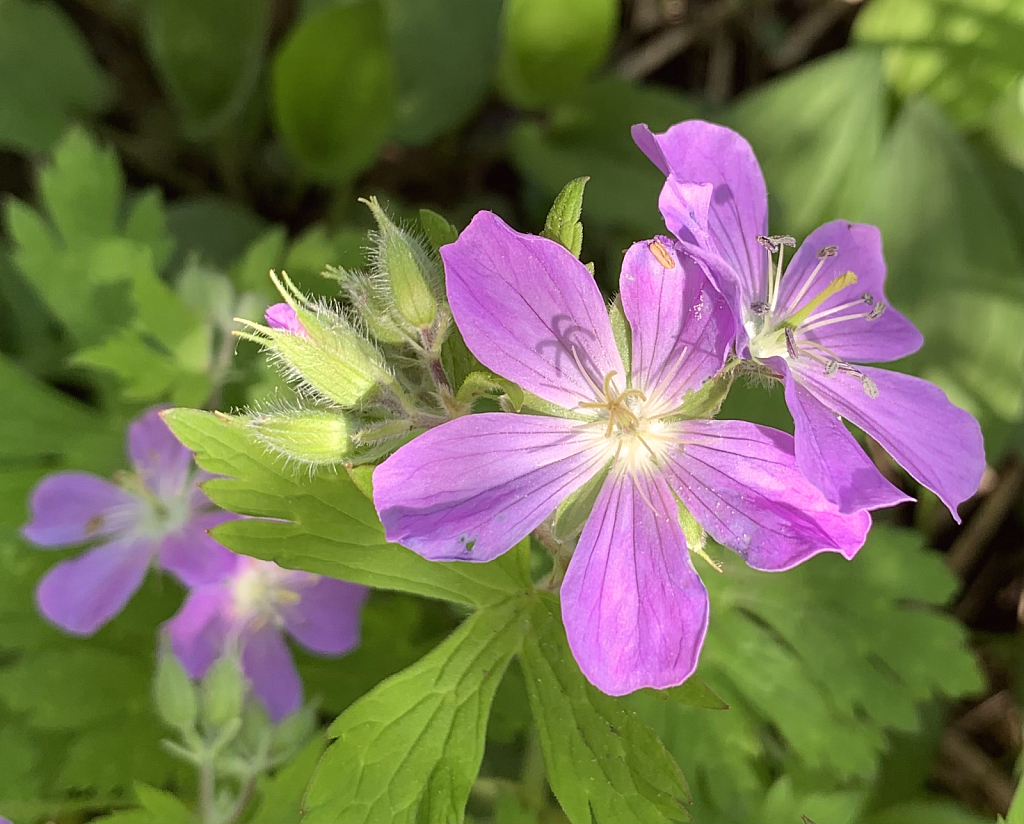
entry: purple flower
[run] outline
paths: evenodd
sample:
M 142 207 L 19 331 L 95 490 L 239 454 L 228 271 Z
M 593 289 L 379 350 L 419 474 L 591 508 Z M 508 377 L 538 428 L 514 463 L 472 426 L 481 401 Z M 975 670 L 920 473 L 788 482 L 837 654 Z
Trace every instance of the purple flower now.
M 311 651 L 327 655 L 342 655 L 358 645 L 360 633 L 360 613 L 368 592 L 365 587 L 301 571 L 286 570 L 271 562 L 235 555 L 233 567 L 218 581 L 193 588 L 180 611 L 164 625 L 173 650 L 191 677 L 201 678 L 212 663 L 225 652 L 239 650 L 244 671 L 254 691 L 275 722 L 300 709 L 303 699 L 302 683 L 282 633 L 286 632 Z
M 269 307 L 265 312 L 265 318 L 270 328 L 283 330 L 301 336 L 308 337 L 308 332 L 299 319 L 295 310 L 286 303 L 277 303 Z
M 959 522 L 956 506 L 976 491 L 986 464 L 980 427 L 971 415 L 950 403 L 941 389 L 920 378 L 857 364 L 895 360 L 915 352 L 924 342 L 916 327 L 887 304 L 883 289 L 886 272 L 879 231 L 873 226 L 833 220 L 808 235 L 783 272 L 783 250 L 796 242 L 789 236 L 768 236 L 766 185 L 750 145 L 734 131 L 701 121 L 686 121 L 657 136 L 643 124 L 632 128 L 636 143 L 667 177 L 659 203 L 667 225 L 685 251 L 700 260 L 729 299 L 738 322 L 737 355 L 765 365 L 784 380 L 786 401 L 795 421 L 797 463 L 807 478 L 844 512 L 886 506 L 910 499 L 883 477 L 837 416 L 841 416 L 877 440 L 913 477 L 940 497 Z
M 128 453 L 135 472 L 117 485 L 95 475 L 79 471 L 62 471 L 44 478 L 30 495 L 31 520 L 21 529 L 25 538 L 43 549 L 63 548 L 91 541 L 95 546 L 76 558 L 55 564 L 42 579 L 36 592 L 37 606 L 47 619 L 73 635 L 90 635 L 118 614 L 140 586 L 153 561 L 191 586 L 221 576 L 232 554 L 207 535 L 207 530 L 235 516 L 215 508 L 197 486 L 198 481 L 211 476 L 194 468 L 191 453 L 173 435 L 160 418 L 158 409 L 149 410 L 136 419 L 128 428 Z
M 553 416 L 495 413 L 464 416 L 430 430 L 396 452 L 374 471 L 374 500 L 388 537 L 433 560 L 490 561 L 536 529 L 561 503 L 590 480 L 603 476 L 593 511 L 584 526 L 561 588 L 562 611 L 570 646 L 583 672 L 599 688 L 612 695 L 679 684 L 694 671 L 708 620 L 708 595 L 691 563 L 679 518 L 677 497 L 716 540 L 735 549 L 754 569 L 784 570 L 821 551 L 834 550 L 850 558 L 862 544 L 871 523 L 867 512 L 841 516 L 797 470 L 790 435 L 744 422 L 681 419 L 679 409 L 686 394 L 720 371 L 736 330 L 729 308 L 692 261 L 678 257 L 660 240 L 637 243 L 626 252 L 620 283 L 624 312 L 632 331 L 631 369 L 624 366 L 601 294 L 591 274 L 571 253 L 550 240 L 514 232 L 492 213 L 480 212 L 456 242 L 443 248 L 449 302 L 464 340 L 481 362 L 552 406 Z

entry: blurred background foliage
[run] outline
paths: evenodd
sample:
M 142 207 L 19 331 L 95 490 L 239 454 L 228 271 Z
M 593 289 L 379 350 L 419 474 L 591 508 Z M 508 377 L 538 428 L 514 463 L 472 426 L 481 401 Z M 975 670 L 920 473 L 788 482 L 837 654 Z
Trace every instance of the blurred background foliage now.
M 714 616 L 699 676 L 731 709 L 701 709 L 640 695 L 629 706 L 661 735 L 689 781 L 698 823 L 971 824 L 1007 811 L 1021 745 L 1024 492 L 1024 0 L 279 0 L 0 0 L 0 555 L 0 811 L 17 821 L 81 821 L 122 808 L 121 824 L 190 820 L 171 793 L 190 798 L 190 775 L 164 753 L 149 694 L 157 627 L 181 602 L 176 583 L 154 577 L 126 613 L 89 641 L 64 637 L 37 618 L 30 590 L 59 553 L 39 554 L 19 541 L 25 494 L 44 473 L 67 467 L 107 473 L 123 465 L 123 425 L 152 402 L 229 409 L 272 397 L 281 387 L 251 345 L 234 346 L 232 317 L 257 316 L 273 297 L 266 270 L 284 268 L 307 291 L 332 296 L 335 284 L 318 276 L 326 264 L 358 268 L 371 218 L 355 198 L 376 194 L 407 217 L 428 206 L 461 226 L 480 208 L 494 209 L 523 231 L 539 231 L 551 200 L 568 180 L 586 174 L 584 255 L 610 295 L 626 245 L 663 230 L 656 204 L 662 176 L 632 144 L 628 127 L 644 121 L 657 131 L 694 116 L 738 128 L 753 144 L 769 182 L 772 230 L 801 237 L 823 221 L 841 217 L 880 225 L 889 267 L 888 296 L 924 330 L 926 346 L 898 367 L 935 381 L 982 421 L 990 469 L 960 528 L 870 443 L 882 470 L 921 499 L 882 517 L 855 563 L 822 557 L 786 575 L 768 576 L 737 567 L 710 582 Z M 302 658 L 308 693 L 320 696 L 325 719 L 432 648 L 459 620 L 449 607 L 409 595 L 375 593 L 367 610 L 362 648 L 339 663 Z M 528 769 L 536 753 L 522 673 L 515 665 L 498 688 L 481 777 L 471 796 L 470 816 L 499 824 L 566 820 Z M 313 748 L 271 779 L 249 821 L 293 821 L 319 751 Z M 737 387 L 724 412 L 788 428 L 782 398 Z

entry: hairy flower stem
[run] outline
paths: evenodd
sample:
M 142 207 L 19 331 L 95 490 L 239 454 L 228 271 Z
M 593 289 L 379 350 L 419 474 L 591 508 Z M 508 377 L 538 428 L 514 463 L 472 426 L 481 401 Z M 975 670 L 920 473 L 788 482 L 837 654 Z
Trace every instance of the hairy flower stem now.
M 548 551 L 552 558 L 552 568 L 548 575 L 537 583 L 537 587 L 551 591 L 558 591 L 567 570 L 572 554 L 571 548 L 557 538 L 549 524 L 545 522 L 532 533 L 534 538 Z
M 214 758 L 213 752 L 207 751 L 204 756 L 199 769 L 199 806 L 200 820 L 205 824 L 219 824 L 216 808 L 216 780 Z

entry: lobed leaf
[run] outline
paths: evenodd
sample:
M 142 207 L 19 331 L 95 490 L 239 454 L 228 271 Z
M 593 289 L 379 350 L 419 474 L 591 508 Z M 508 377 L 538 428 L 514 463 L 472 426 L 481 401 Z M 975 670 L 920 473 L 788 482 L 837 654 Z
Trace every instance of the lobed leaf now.
M 542 595 L 532 610 L 531 630 L 524 643 L 521 660 L 532 710 L 538 726 L 550 786 L 572 824 L 588 824 L 592 821 L 643 824 L 691 820 L 688 812 L 689 794 L 682 773 L 653 730 L 622 702 L 600 692 L 586 681 L 568 648 L 557 599 Z
M 462 822 L 470 788 L 480 768 L 491 701 L 507 666 L 529 629 L 534 597 L 524 593 L 475 612 L 449 638 L 414 665 L 380 684 L 341 715 L 328 730 L 337 739 L 328 749 L 313 778 L 305 800 L 307 811 L 303 821 L 309 824 L 394 822 Z
M 229 522 L 217 528 L 214 537 L 235 551 L 278 562 L 283 566 L 311 571 L 380 588 L 398 590 L 480 607 L 530 587 L 530 579 L 522 557 L 526 543 L 489 564 L 431 562 L 404 548 L 387 542 L 372 504 L 346 473 L 326 468 L 312 475 L 270 453 L 250 434 L 239 420 L 196 410 L 178 409 L 165 413 L 165 420 L 181 441 L 196 452 L 196 463 L 215 474 L 229 476 L 204 485 L 207 492 L 218 505 L 253 517 Z

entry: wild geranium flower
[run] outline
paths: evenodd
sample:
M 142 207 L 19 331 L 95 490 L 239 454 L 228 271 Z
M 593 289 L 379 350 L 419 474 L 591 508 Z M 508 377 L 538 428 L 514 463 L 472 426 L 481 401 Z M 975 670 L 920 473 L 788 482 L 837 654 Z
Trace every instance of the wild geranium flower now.
M 191 452 L 178 441 L 159 417 L 159 409 L 150 409 L 128 427 L 127 448 L 134 472 L 120 474 L 116 484 L 88 472 L 62 470 L 45 478 L 34 488 L 29 500 L 31 519 L 21 530 L 24 537 L 41 548 L 55 550 L 89 542 L 96 545 L 78 557 L 56 564 L 42 579 L 35 594 L 42 615 L 69 633 L 89 636 L 119 613 L 140 586 L 153 563 L 174 574 L 188 586 L 217 578 L 229 562 L 231 553 L 207 535 L 209 529 L 236 516 L 215 508 L 198 487 L 198 482 L 212 476 L 194 467 Z
M 343 655 L 358 646 L 360 635 L 360 613 L 369 590 L 365 587 L 302 571 L 286 570 L 272 563 L 234 554 L 232 566 L 220 580 L 193 588 L 180 611 L 164 625 L 173 651 L 192 678 L 201 678 L 216 659 L 227 652 L 240 652 L 243 671 L 273 721 L 279 721 L 299 709 L 303 700 L 302 682 L 283 634 L 287 633 L 309 650 L 326 655 Z
M 548 239 L 516 233 L 491 213 L 480 212 L 456 242 L 442 249 L 452 312 L 468 346 L 483 364 L 553 406 L 551 416 L 489 412 L 461 417 L 431 429 L 396 452 L 374 471 L 374 499 L 388 538 L 432 560 L 490 561 L 536 529 L 564 500 L 600 473 L 606 473 L 561 585 L 562 612 L 570 645 L 583 672 L 599 688 L 612 695 L 679 684 L 694 671 L 708 620 L 708 595 L 691 563 L 679 518 L 677 497 L 716 540 L 735 549 L 753 568 L 782 571 L 825 549 L 851 557 L 862 544 L 871 521 L 866 513 L 842 516 L 797 471 L 789 435 L 744 422 L 680 419 L 682 399 L 721 369 L 735 331 L 731 312 L 696 265 L 672 252 L 667 239 L 634 244 L 625 255 L 620 282 L 622 305 L 632 331 L 631 367 L 627 370 L 617 347 L 604 301 L 592 275 L 570 252 Z
M 839 220 L 824 224 L 809 235 L 784 269 L 784 249 L 795 246 L 792 236 L 768 236 L 767 197 L 764 179 L 751 147 L 741 136 L 726 128 L 701 121 L 686 121 L 656 136 L 644 124 L 633 127 L 634 140 L 667 177 L 659 203 L 667 225 L 686 252 L 701 261 L 732 304 L 738 323 L 737 354 L 767 367 L 784 381 L 786 401 L 795 421 L 796 458 L 803 473 L 843 512 L 887 506 L 910 498 L 885 480 L 837 416 L 841 416 L 874 438 L 923 485 L 936 493 L 959 521 L 956 507 L 977 490 L 985 465 L 980 427 L 971 415 L 950 403 L 942 390 L 923 379 L 859 364 L 896 360 L 921 348 L 923 337 L 907 319 L 889 306 L 883 290 L 886 271 L 878 228 Z

